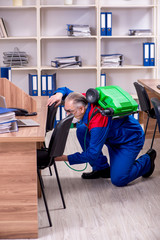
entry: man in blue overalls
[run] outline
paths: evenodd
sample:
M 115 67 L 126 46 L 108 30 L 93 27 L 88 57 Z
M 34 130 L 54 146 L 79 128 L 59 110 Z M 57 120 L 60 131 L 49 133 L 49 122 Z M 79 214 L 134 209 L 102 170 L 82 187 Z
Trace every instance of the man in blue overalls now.
M 68 161 L 70 165 L 77 164 L 86 163 L 88 162 L 92 167 L 92 172 L 82 174 L 82 179 L 110 178 L 113 184 L 117 186 L 126 186 L 127 184 L 141 176 L 147 178 L 153 173 L 155 166 L 156 151 L 152 149 L 140 157 L 136 160 L 137 156 L 143 147 L 145 138 L 144 133 L 138 121 L 132 116 L 126 116 L 120 119 L 112 120 L 111 117 L 102 116 L 99 112 L 96 111 L 97 106 L 88 103 L 85 96 L 82 94 L 74 92 L 67 88 L 63 87 L 58 89 L 52 97 L 48 101 L 48 105 L 52 105 L 55 101 L 57 106 L 60 104 L 62 99 L 65 99 L 65 110 L 68 114 L 72 113 L 74 116 L 74 122 L 77 122 L 77 137 L 83 150 L 82 154 L 78 152 L 67 156 L 65 155 L 55 158 L 56 161 Z M 102 149 L 105 144 L 108 148 L 110 160 L 110 166 L 106 156 L 103 156 Z

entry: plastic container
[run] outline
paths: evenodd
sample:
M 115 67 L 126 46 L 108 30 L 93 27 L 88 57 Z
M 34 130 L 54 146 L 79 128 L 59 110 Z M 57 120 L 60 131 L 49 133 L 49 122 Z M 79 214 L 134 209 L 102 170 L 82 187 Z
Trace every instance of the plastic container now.
M 123 89 L 118 86 L 107 86 L 103 87 L 98 87 L 94 89 L 89 89 L 86 94 L 86 96 L 87 100 L 91 103 L 98 103 L 104 110 L 108 108 L 112 108 L 114 111 L 113 117 L 114 116 L 120 116 L 137 111 L 138 107 L 138 105 L 137 103 L 128 92 L 124 91 Z

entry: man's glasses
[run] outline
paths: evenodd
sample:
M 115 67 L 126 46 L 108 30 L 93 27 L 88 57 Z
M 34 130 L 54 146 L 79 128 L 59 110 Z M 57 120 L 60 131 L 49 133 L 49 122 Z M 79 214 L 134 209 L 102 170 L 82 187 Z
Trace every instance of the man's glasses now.
M 72 114 L 76 112 L 76 109 L 72 110 L 68 109 L 65 109 L 66 113 L 71 114 L 72 112 Z

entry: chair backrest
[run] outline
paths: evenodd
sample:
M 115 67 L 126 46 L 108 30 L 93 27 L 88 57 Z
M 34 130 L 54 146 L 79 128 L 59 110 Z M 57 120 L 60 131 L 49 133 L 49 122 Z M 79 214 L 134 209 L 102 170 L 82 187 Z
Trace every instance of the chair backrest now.
M 50 106 L 48 106 L 47 118 L 46 125 L 46 132 L 47 132 L 53 129 L 54 127 L 54 123 L 57 111 L 57 107 L 58 108 L 57 106 L 56 108 L 54 103 Z
M 63 155 L 63 154 L 65 147 L 69 131 L 74 115 L 70 114 L 65 118 L 60 121 L 56 126 L 52 134 L 49 145 L 48 151 L 51 158 L 57 157 Z
M 160 100 L 156 98 L 151 98 L 151 101 L 153 105 L 156 117 L 158 125 L 159 131 L 160 133 Z
M 136 82 L 134 82 L 134 84 L 138 97 L 140 106 L 142 111 L 147 112 L 145 113 L 149 113 L 151 109 L 151 106 L 149 98 L 147 93 L 144 87 L 138 83 Z

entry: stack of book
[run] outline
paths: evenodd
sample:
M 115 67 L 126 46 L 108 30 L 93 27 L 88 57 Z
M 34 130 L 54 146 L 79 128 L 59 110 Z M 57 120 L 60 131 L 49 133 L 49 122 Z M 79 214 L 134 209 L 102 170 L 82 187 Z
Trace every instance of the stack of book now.
M 16 48 L 15 48 L 13 52 L 3 52 L 3 61 L 4 59 L 3 63 L 7 66 L 14 67 L 22 67 L 27 65 L 28 63 L 28 54 L 27 56 L 26 52 L 22 52 L 18 50 L 20 49 Z
M 128 35 L 131 36 L 151 36 L 152 34 L 151 30 L 149 29 L 129 29 L 129 31 Z
M 123 60 L 123 55 L 121 54 L 107 54 L 105 55 L 101 55 L 101 66 L 106 67 L 117 67 L 122 66 Z
M 87 36 L 91 36 L 91 31 L 89 25 L 84 25 L 72 24 L 74 25 L 70 24 L 67 24 L 67 32 L 68 36 L 82 36 L 86 37 Z
M 55 60 L 51 61 L 51 66 L 53 67 L 60 68 L 75 67 L 80 67 L 82 66 L 82 62 L 80 56 L 68 56 L 64 57 L 56 57 Z
M 8 36 L 8 35 L 5 24 L 3 18 L 0 18 L 0 38 L 7 38 Z
M 17 121 L 15 117 L 15 112 L 13 112 L 9 109 L 0 107 L 0 133 L 6 133 L 11 132 L 18 131 Z

